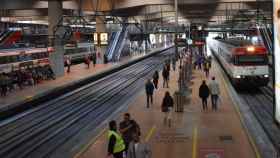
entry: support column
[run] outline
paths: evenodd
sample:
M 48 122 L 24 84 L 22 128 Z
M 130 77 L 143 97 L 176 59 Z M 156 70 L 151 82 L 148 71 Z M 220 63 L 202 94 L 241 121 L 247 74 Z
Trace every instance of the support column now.
M 105 16 L 97 16 L 96 19 L 96 32 L 99 33 L 103 32 L 107 32 L 105 22 Z M 96 47 L 97 49 L 97 55 L 96 62 L 99 64 L 104 63 L 104 55 L 107 49 L 107 46 L 102 46 L 100 45 Z
M 57 38 L 56 39 L 55 34 L 57 35 L 60 33 L 58 32 L 54 34 L 54 30 L 62 18 L 63 14 L 63 10 L 62 1 L 60 0 L 51 0 L 53 1 L 48 1 L 48 19 L 49 23 L 48 30 L 49 42 L 49 46 L 50 46 L 54 47 L 55 51 L 50 55 L 50 63 L 53 70 L 57 78 L 64 75 L 64 48 L 62 43 L 62 39 Z

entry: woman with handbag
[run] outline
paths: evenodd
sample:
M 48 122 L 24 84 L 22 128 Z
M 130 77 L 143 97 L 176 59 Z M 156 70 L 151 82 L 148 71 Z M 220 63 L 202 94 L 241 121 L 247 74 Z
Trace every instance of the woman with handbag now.
M 171 127 L 171 115 L 170 110 L 171 112 L 174 105 L 174 102 L 172 97 L 171 97 L 169 92 L 167 91 L 165 94 L 164 98 L 163 99 L 162 106 L 161 104 L 162 112 L 166 113 L 164 115 L 164 124 L 167 124 L 167 120 L 168 122 L 168 126 Z

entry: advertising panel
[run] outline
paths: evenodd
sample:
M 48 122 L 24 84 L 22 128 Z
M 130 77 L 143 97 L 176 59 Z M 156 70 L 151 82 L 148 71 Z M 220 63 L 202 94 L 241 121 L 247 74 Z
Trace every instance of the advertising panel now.
M 97 45 L 98 45 L 98 33 L 94 33 L 93 35 L 94 39 L 94 44 Z
M 278 123 L 280 123 L 280 1 L 278 0 L 273 0 L 274 11 L 273 15 L 274 23 L 274 47 L 275 45 L 274 54 L 275 73 L 275 111 L 275 118 Z
M 108 33 L 100 33 L 100 44 L 103 45 L 107 45 L 108 43 Z

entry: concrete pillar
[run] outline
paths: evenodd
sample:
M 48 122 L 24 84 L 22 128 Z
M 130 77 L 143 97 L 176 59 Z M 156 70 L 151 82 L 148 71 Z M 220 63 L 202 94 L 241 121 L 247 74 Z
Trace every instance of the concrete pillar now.
M 105 16 L 97 16 L 96 19 L 96 32 L 98 33 L 107 32 L 105 22 Z M 104 55 L 107 49 L 107 46 L 100 46 L 100 45 L 96 47 L 97 49 L 97 53 L 99 53 L 99 55 L 97 55 L 97 57 L 96 62 L 100 64 L 103 63 L 104 63 Z
M 54 30 L 62 18 L 63 12 L 62 0 L 53 0 L 52 1 L 48 1 L 48 18 L 49 24 L 48 29 L 49 41 L 49 45 L 53 47 L 54 47 L 55 51 L 50 55 L 50 60 L 51 66 L 56 76 L 59 77 L 64 75 L 64 48 L 62 43 L 62 39 L 56 38 L 55 35 L 62 34 L 64 33 L 62 32 L 56 32 L 54 35 Z

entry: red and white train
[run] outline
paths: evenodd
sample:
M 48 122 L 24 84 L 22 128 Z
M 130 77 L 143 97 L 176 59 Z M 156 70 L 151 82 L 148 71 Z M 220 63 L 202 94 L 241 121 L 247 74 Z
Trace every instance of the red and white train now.
M 0 50 L 0 73 L 4 72 L 8 73 L 19 69 L 22 67 L 29 66 L 34 66 L 41 65 L 41 66 L 50 64 L 49 63 L 49 56 L 52 51 L 53 53 L 53 48 L 49 47 L 50 48 L 32 48 L 24 50 L 15 50 L 14 52 L 8 51 L 10 52 L 1 52 Z
M 220 39 L 212 39 L 207 41 L 208 46 L 212 52 L 217 58 L 231 80 L 234 86 L 251 85 L 258 86 L 258 87 L 267 85 L 269 81 L 269 68 L 268 53 L 265 47 L 261 45 L 252 44 L 249 40 L 231 39 L 226 40 Z

